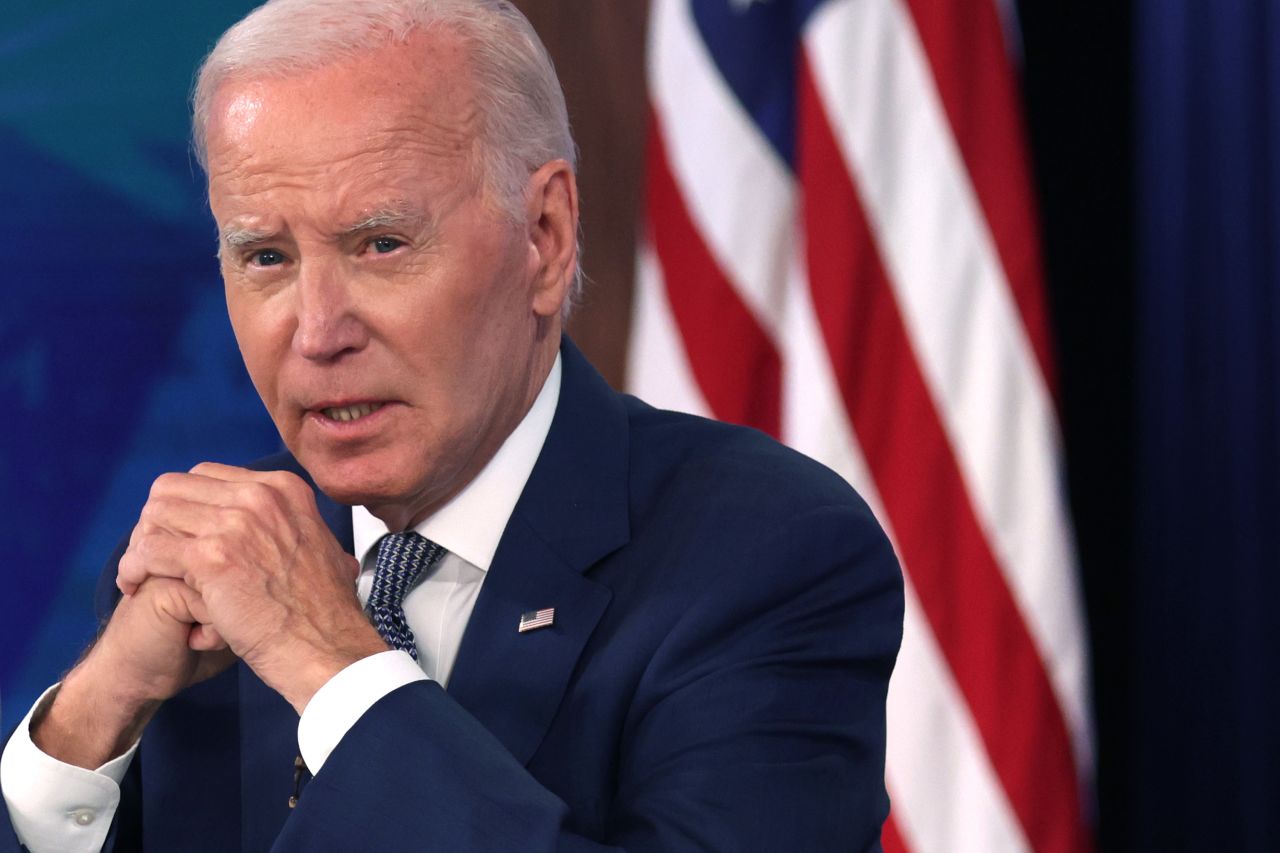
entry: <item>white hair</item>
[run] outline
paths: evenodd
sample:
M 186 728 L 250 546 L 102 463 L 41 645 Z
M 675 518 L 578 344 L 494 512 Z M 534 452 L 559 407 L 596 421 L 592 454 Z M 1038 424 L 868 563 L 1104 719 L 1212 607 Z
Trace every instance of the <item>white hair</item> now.
M 576 169 L 577 151 L 571 135 L 565 100 L 550 57 L 528 20 L 507 0 L 268 0 L 224 33 L 199 68 L 193 95 L 193 142 L 198 163 L 208 171 L 207 133 L 212 102 L 219 88 L 229 80 L 289 76 L 316 70 L 392 43 L 405 43 L 414 31 L 444 27 L 459 36 L 468 48 L 480 124 L 481 176 L 505 212 L 519 217 L 529 176 L 546 162 L 562 158 Z M 578 298 L 582 276 L 579 268 L 565 309 Z

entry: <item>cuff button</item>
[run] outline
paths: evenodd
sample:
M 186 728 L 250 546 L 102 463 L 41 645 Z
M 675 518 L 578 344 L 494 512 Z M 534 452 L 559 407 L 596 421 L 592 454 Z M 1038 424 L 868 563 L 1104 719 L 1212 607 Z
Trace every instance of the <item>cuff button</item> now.
M 86 827 L 92 824 L 97 816 L 94 810 L 86 808 L 82 808 L 71 811 L 70 815 L 75 824 L 82 827 Z

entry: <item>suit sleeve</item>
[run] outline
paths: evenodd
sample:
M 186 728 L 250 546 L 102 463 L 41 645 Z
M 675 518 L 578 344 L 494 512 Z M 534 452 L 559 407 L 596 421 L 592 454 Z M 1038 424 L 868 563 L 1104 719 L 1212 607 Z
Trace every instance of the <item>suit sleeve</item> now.
M 864 507 L 820 508 L 728 545 L 724 560 L 677 620 L 645 668 L 618 746 L 619 768 L 603 839 L 593 840 L 571 833 L 568 806 L 541 785 L 483 728 L 432 682 L 412 683 L 383 698 L 356 723 L 312 780 L 274 850 L 425 849 L 483 851 L 774 851 L 879 850 L 879 831 L 889 809 L 884 783 L 885 698 L 902 630 L 902 578 L 889 544 Z
M 902 633 L 902 575 L 885 536 L 865 508 L 833 507 L 813 510 L 725 548 L 734 557 L 677 623 L 649 665 L 637 702 L 620 780 L 618 825 L 627 845 L 640 850 L 875 850 L 889 806 L 884 784 L 885 696 Z

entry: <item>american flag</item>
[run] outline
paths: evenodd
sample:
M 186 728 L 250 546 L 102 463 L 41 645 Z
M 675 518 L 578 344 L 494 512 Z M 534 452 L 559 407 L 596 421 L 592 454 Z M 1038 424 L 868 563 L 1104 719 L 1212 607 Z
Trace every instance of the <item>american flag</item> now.
M 647 165 L 646 206 L 628 370 L 630 388 L 651 402 L 761 428 L 836 469 L 867 498 L 895 544 L 907 577 L 904 641 L 888 697 L 887 785 L 894 805 L 882 839 L 889 851 L 1076 851 L 1089 849 L 1092 764 L 1086 648 L 1071 529 L 1061 479 L 1061 453 L 1035 212 L 1005 11 L 996 0 L 652 0 L 648 52 L 651 130 Z
M 521 614 L 518 625 L 518 632 L 522 633 L 550 626 L 554 623 L 555 608 L 545 608 L 534 611 L 529 611 Z

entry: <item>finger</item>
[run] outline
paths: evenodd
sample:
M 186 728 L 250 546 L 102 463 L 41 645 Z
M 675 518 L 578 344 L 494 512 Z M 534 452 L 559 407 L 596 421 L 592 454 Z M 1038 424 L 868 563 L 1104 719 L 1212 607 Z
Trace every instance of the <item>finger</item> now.
M 199 598 L 193 591 L 182 582 L 169 578 L 150 578 L 143 585 L 139 585 L 139 600 L 145 600 L 141 593 L 147 593 L 155 609 L 164 616 L 175 621 L 192 625 L 199 621 L 192 612 L 192 603 Z
M 157 608 L 169 618 L 192 626 L 188 635 L 188 646 L 195 651 L 214 651 L 226 648 L 227 644 L 211 621 L 210 615 L 201 596 L 185 584 L 166 578 L 152 578 L 145 582 L 146 588 L 157 592 L 155 599 Z
M 147 504 L 164 499 L 172 499 L 189 501 L 212 506 L 225 506 L 238 505 L 244 493 L 242 485 L 253 481 L 242 479 L 238 480 L 209 476 L 199 472 L 201 465 L 191 472 L 185 473 L 170 472 L 162 475 L 153 482 Z
M 160 529 L 156 529 L 136 537 L 117 564 L 117 585 L 125 594 L 133 595 L 142 583 L 150 578 L 165 578 L 186 582 L 186 564 L 192 557 L 198 540 L 176 535 Z
M 153 495 L 145 506 L 131 534 L 126 554 L 133 553 L 129 561 L 121 560 L 127 567 L 123 573 L 118 566 L 116 584 L 123 594 L 131 595 L 136 592 L 138 584 L 147 575 L 131 570 L 127 566 L 135 564 L 142 543 L 146 537 L 166 535 L 182 538 L 190 538 L 201 535 L 217 526 L 215 511 L 206 505 L 177 498 L 157 496 Z
M 231 482 L 250 480 L 260 473 L 240 466 L 235 466 L 209 461 L 199 463 L 188 470 L 190 474 Z
M 185 572 L 177 557 L 176 550 L 168 546 L 167 542 L 186 538 L 178 537 L 161 530 L 157 530 L 137 538 L 121 557 L 117 565 L 117 586 L 125 595 L 135 595 L 142 583 L 151 578 L 165 578 L 183 581 Z
M 229 647 L 213 625 L 196 623 L 191 630 L 188 639 L 188 647 L 195 651 L 219 651 Z
M 157 495 L 153 494 L 143 508 L 131 540 L 131 545 L 140 536 L 159 531 L 182 537 L 196 537 L 225 529 L 225 511 L 238 510 L 238 506 L 210 502 L 177 495 Z
M 138 583 L 130 579 L 123 578 L 120 574 L 118 569 L 116 581 L 116 585 L 120 592 L 125 596 L 131 596 L 135 594 L 139 586 Z
M 278 470 L 260 471 L 212 462 L 203 462 L 191 468 L 189 474 L 229 483 L 251 483 L 266 486 L 277 492 L 291 503 L 297 501 L 314 503 L 314 491 L 302 478 L 291 472 Z
M 131 596 L 136 593 L 138 587 L 137 583 L 131 580 L 121 578 L 119 572 L 119 561 L 117 561 L 117 571 L 116 586 L 124 596 Z M 142 534 L 142 525 L 141 520 L 131 531 L 126 552 L 133 547 Z
M 212 630 L 212 619 L 202 596 L 189 586 L 184 584 L 178 594 L 183 597 L 188 611 L 194 622 L 205 625 Z
M 361 570 L 361 563 L 357 558 L 344 552 L 343 556 L 353 584 L 358 581 Z
M 299 477 L 287 472 L 257 472 L 209 463 L 203 463 L 186 474 L 167 474 L 155 480 L 143 517 L 164 526 L 198 535 L 210 531 L 208 525 L 215 516 L 204 518 L 197 513 L 194 518 L 182 516 L 184 502 L 224 509 L 243 509 L 266 521 L 283 524 L 300 517 L 309 517 L 319 522 L 314 493 Z M 233 479 L 220 479 L 222 475 Z
M 279 479 L 276 475 L 296 476 L 280 471 L 261 471 L 209 461 L 198 463 L 189 470 L 190 474 L 231 482 L 255 482 L 270 483 Z

